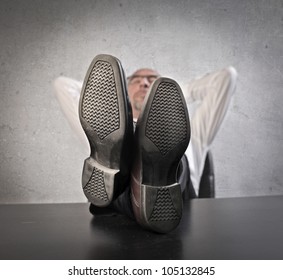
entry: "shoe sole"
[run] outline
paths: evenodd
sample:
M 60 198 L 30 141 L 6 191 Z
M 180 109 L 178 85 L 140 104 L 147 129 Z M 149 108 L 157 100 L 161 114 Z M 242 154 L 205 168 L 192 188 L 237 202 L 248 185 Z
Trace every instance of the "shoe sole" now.
M 180 184 L 177 181 L 177 168 L 190 140 L 190 130 L 189 117 L 186 104 L 180 87 L 175 81 L 167 78 L 159 78 L 152 86 L 151 93 L 147 95 L 144 102 L 145 106 L 142 110 L 141 117 L 137 124 L 137 139 L 140 149 L 139 154 L 142 165 L 141 204 L 140 208 L 143 224 L 147 227 L 155 231 L 164 233 L 173 230 L 179 223 L 182 216 L 182 197 Z
M 132 129 L 130 124 L 132 124 L 131 111 L 129 107 L 124 74 L 121 64 L 117 58 L 107 55 L 98 55 L 93 60 L 87 72 L 83 85 L 79 105 L 79 115 L 81 124 L 89 141 L 91 152 L 90 157 L 85 160 L 83 170 L 82 181 L 83 191 L 86 196 L 94 205 L 102 207 L 109 205 L 114 198 L 123 191 L 119 185 L 119 179 L 122 167 L 123 157 L 125 153 L 125 145 L 127 134 L 132 134 Z

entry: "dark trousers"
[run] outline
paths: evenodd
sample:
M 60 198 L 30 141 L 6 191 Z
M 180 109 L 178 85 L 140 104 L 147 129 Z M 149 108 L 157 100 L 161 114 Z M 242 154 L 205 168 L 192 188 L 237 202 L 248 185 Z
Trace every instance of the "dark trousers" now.
M 127 187 L 124 192 L 115 200 L 111 204 L 105 208 L 99 208 L 90 203 L 90 212 L 94 215 L 100 213 L 104 213 L 114 211 L 124 214 L 133 219 L 134 219 L 134 216 L 131 203 L 130 190 L 130 186 Z M 184 155 L 181 159 L 180 164 L 178 168 L 178 182 L 180 183 L 183 199 L 184 200 L 196 198 L 196 194 L 191 182 L 190 177 L 189 164 L 186 156 Z

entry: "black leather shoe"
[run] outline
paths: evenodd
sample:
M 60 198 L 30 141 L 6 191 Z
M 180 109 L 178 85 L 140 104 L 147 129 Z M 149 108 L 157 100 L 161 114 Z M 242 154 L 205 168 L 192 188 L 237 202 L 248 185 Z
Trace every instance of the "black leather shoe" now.
M 123 191 L 127 184 L 129 179 L 129 168 L 131 164 L 133 133 L 132 112 L 127 93 L 126 79 L 120 61 L 115 57 L 108 55 L 98 55 L 93 60 L 88 70 L 83 85 L 79 105 L 79 115 L 81 124 L 89 141 L 91 152 L 90 157 L 85 160 L 83 169 L 82 180 L 82 186 L 86 196 L 94 205 L 102 207 L 108 205 Z
M 153 84 L 150 91 L 147 95 L 144 102 L 144 106 L 138 119 L 135 134 L 135 143 L 134 147 L 135 157 L 131 177 L 131 195 L 132 205 L 135 217 L 138 223 L 143 226 L 154 231 L 164 233 L 173 230 L 179 223 L 182 216 L 182 197 L 180 184 L 177 181 L 177 171 L 180 160 L 188 146 L 190 139 L 190 128 L 189 117 L 186 104 L 181 90 L 178 84 L 173 80 L 166 78 L 158 78 Z

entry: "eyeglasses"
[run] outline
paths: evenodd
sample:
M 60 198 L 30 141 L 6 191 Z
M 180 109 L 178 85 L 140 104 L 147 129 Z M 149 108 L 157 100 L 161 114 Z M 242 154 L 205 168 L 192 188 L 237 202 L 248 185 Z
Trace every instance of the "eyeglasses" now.
M 142 79 L 147 79 L 147 82 L 148 80 L 149 84 L 151 84 L 160 76 L 156 75 L 133 75 L 127 78 L 128 84 L 139 84 L 144 80 Z

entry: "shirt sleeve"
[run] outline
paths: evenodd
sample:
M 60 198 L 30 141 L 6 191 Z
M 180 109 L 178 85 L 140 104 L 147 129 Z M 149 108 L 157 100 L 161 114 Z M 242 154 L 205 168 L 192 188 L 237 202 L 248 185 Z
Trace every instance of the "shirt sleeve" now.
M 191 175 L 191 179 L 196 191 L 198 191 L 200 179 L 203 171 L 204 163 L 206 154 L 213 142 L 223 122 L 228 110 L 233 95 L 235 91 L 237 76 L 236 70 L 232 67 L 229 67 L 222 70 L 206 75 L 202 78 L 192 81 L 187 87 L 185 93 L 185 98 L 188 103 L 195 102 L 199 103 L 194 113 L 191 117 L 191 140 L 187 151 L 186 152 L 189 160 Z
M 72 129 L 81 141 L 86 151 L 89 151 L 89 146 L 87 138 L 83 130 L 79 120 L 78 106 L 79 102 L 80 94 L 82 86 L 82 82 L 66 77 L 58 77 L 53 84 L 55 96 L 59 103 L 60 107 L 68 122 Z

